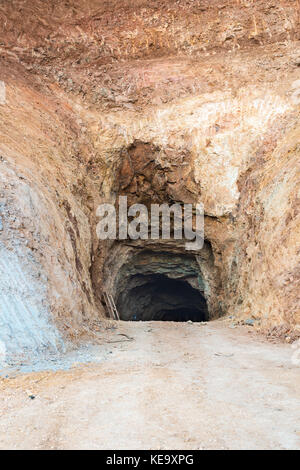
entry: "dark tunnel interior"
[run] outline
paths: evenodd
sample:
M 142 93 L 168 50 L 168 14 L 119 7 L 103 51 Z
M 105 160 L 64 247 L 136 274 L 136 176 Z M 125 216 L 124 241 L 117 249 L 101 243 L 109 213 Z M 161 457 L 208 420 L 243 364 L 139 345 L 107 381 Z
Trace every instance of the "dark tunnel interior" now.
M 206 321 L 208 318 L 208 311 L 206 301 L 204 297 L 200 291 L 194 288 L 185 280 L 172 279 L 164 275 L 159 274 L 143 275 L 138 274 L 131 277 L 129 284 L 127 289 L 120 293 L 117 302 L 117 306 L 121 319 L 135 321 L 165 321 L 184 322 L 190 320 L 194 322 Z

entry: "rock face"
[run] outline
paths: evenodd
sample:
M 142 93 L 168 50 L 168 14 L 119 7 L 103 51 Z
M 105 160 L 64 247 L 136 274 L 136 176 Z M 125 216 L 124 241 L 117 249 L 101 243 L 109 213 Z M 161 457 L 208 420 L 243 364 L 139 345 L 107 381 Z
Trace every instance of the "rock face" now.
M 39 289 L 29 280 L 28 305 L 43 304 L 36 317 L 51 318 L 63 336 L 78 339 L 106 314 L 101 299 L 105 288 L 117 295 L 120 272 L 128 274 L 138 253 L 162 260 L 162 253 L 182 259 L 176 265 L 177 273 L 185 269 L 184 248 L 178 241 L 112 242 L 98 240 L 96 234 L 96 209 L 101 202 L 115 203 L 119 195 L 127 195 L 130 203 L 203 203 L 205 211 L 205 247 L 192 255 L 203 284 L 201 293 L 205 298 L 210 318 L 230 313 L 238 319 L 252 318 L 260 328 L 298 331 L 300 321 L 299 302 L 299 231 L 299 125 L 300 82 L 299 4 L 293 1 L 199 1 L 159 2 L 155 1 L 81 2 L 70 0 L 69 4 L 37 0 L 20 3 L 13 0 L 1 6 L 0 57 L 0 162 L 1 173 L 0 204 L 1 215 L 0 232 L 1 245 L 22 266 L 32 259 L 39 278 Z M 159 262 L 159 269 L 146 274 L 139 270 L 134 274 L 152 276 L 167 267 Z M 15 315 L 2 308 L 2 320 Z M 14 295 L 24 296 L 21 286 Z

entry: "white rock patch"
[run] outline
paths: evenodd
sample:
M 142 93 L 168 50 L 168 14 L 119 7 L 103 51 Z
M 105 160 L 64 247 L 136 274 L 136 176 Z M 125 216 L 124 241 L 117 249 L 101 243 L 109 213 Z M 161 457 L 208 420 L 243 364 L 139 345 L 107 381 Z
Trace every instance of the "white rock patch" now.
M 51 322 L 45 299 L 45 287 L 39 278 L 36 263 L 33 258 L 25 259 L 9 250 L 0 242 L 0 364 L 5 362 L 14 363 L 25 361 L 33 361 L 46 354 L 59 352 L 63 347 L 63 341 L 55 325 Z

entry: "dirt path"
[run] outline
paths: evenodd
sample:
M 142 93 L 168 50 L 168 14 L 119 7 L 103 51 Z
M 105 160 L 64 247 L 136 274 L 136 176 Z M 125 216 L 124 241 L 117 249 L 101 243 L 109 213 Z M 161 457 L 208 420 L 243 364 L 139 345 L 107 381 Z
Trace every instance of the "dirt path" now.
M 111 333 L 111 341 L 127 340 L 123 333 L 135 339 L 130 342 L 109 343 L 99 347 L 105 358 L 102 363 L 77 366 L 68 371 L 34 373 L 0 380 L 0 448 L 35 449 L 239 449 L 300 449 L 300 368 L 291 362 L 293 349 L 288 345 L 266 343 L 262 338 L 248 332 L 246 326 L 230 330 L 224 321 L 206 324 L 146 323 L 120 323 L 117 330 Z

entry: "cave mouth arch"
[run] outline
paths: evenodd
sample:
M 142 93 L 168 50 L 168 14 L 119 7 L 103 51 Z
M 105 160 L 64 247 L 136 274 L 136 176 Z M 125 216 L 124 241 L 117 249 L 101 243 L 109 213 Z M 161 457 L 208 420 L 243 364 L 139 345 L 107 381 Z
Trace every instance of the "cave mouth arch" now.
M 117 306 L 121 320 L 138 321 L 167 321 L 182 322 L 189 321 L 198 322 L 207 321 L 209 316 L 206 301 L 204 297 L 200 291 L 191 286 L 187 280 L 172 279 L 165 275 L 160 274 L 142 275 L 138 274 L 131 277 L 130 283 L 130 287 L 120 294 L 117 301 Z

